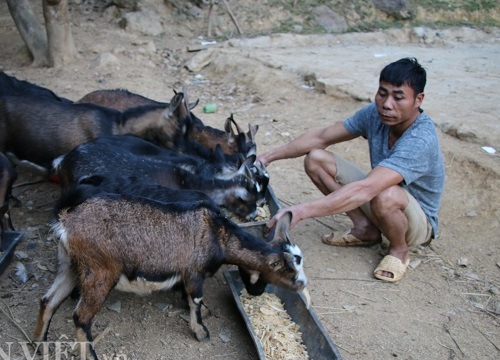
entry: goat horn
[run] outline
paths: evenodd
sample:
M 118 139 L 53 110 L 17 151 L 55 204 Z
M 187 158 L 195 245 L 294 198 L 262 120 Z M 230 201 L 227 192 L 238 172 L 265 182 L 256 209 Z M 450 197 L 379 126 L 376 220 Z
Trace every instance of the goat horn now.
M 242 133 L 242 130 L 241 129 L 234 119 L 232 112 L 229 118 L 232 123 L 236 128 L 237 133 L 236 131 L 237 135 L 238 134 Z

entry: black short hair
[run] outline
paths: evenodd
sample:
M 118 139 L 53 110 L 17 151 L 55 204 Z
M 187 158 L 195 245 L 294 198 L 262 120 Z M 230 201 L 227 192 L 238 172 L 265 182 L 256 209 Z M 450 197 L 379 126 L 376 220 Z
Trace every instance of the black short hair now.
M 416 58 L 402 58 L 384 67 L 380 74 L 379 82 L 380 81 L 386 82 L 399 87 L 406 84 L 413 89 L 416 97 L 418 94 L 423 92 L 426 84 L 426 71 L 418 62 Z

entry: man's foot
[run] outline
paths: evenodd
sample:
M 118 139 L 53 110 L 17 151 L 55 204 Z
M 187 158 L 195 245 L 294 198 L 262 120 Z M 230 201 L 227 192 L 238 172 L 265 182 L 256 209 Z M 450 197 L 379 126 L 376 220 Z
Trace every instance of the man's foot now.
M 410 262 L 409 256 L 406 259 L 406 261 L 402 261 L 398 258 L 394 256 L 390 255 L 386 255 L 382 260 L 374 271 L 374 277 L 381 280 L 389 282 L 396 282 L 402 279 L 405 273 Z
M 380 240 L 375 240 L 365 241 L 359 239 L 355 236 L 349 230 L 343 233 L 334 233 L 323 235 L 321 239 L 323 243 L 334 246 L 349 247 L 367 247 L 375 245 L 380 243 Z

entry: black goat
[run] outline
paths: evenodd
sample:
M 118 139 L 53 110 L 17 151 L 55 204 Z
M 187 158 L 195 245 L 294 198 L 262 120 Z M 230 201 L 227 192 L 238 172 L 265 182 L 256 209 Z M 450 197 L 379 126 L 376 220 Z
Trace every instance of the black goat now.
M 13 76 L 9 76 L 4 72 L 0 70 L 0 96 L 30 96 L 39 98 L 43 98 L 66 103 L 72 103 L 72 101 L 58 96 L 54 92 L 49 89 L 40 86 L 24 80 L 19 80 Z
M 254 169 L 255 156 L 248 157 L 238 168 L 226 162 L 224 156 L 218 147 L 210 161 L 193 155 L 179 153 L 170 149 L 159 147 L 141 138 L 130 135 L 119 135 L 102 137 L 80 145 L 57 161 L 55 165 L 55 173 L 59 176 L 61 187 L 66 188 L 77 183 L 81 178 L 93 175 L 100 175 L 111 176 L 118 174 L 125 176 L 132 176 L 161 185 L 176 189 L 188 189 L 201 191 L 209 195 L 217 205 L 223 206 L 235 215 L 247 220 L 255 218 L 259 201 L 263 199 L 267 184 L 267 177 L 258 177 L 262 173 Z

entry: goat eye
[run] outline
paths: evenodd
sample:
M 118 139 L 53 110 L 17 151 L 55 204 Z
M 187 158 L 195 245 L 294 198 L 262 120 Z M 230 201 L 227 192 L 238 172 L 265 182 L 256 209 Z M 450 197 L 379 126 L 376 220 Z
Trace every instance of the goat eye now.
M 272 266 L 270 267 L 274 268 L 278 267 L 280 265 L 280 261 L 276 261 L 270 265 Z
M 299 265 L 301 264 L 302 258 L 302 257 L 298 255 L 294 255 L 296 263 Z

